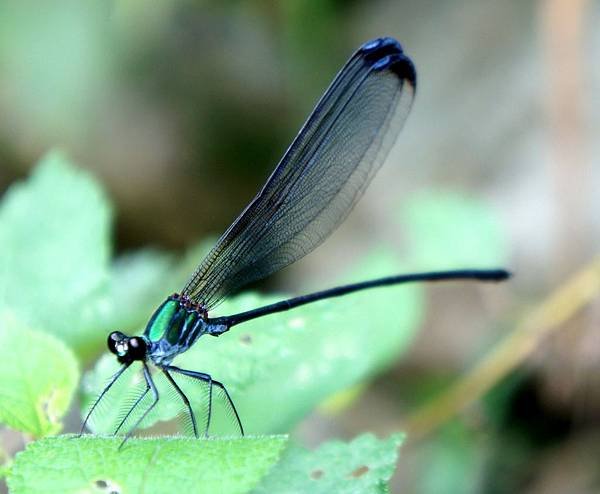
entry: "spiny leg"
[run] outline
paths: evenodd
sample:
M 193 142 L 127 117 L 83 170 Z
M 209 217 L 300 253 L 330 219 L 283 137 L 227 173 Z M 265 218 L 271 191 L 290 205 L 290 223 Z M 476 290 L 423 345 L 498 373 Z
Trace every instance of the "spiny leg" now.
M 244 431 L 239 415 L 235 406 L 226 388 L 221 382 L 213 380 L 212 383 L 216 386 L 220 388 L 224 393 L 234 413 L 241 435 L 244 436 Z
M 212 414 L 212 410 L 213 388 L 213 381 L 211 376 L 207 375 L 209 379 L 209 394 L 208 407 L 207 420 L 204 434 L 205 438 L 208 438 L 210 425 Z
M 111 379 L 108 385 L 104 389 L 98 397 L 88 412 L 83 422 L 81 430 L 77 437 L 81 437 L 89 419 L 94 410 L 108 391 L 123 373 L 131 364 L 126 364 L 114 374 Z
M 169 366 L 168 369 L 193 378 L 206 382 L 208 382 L 218 387 L 223 391 L 228 402 L 230 406 L 234 413 L 240 432 L 243 437 L 244 431 L 239 415 L 235 406 L 227 390 L 224 385 L 220 382 L 212 379 L 210 375 L 202 373 L 179 368 L 174 366 Z M 211 394 L 211 400 L 212 398 L 212 392 Z M 210 388 L 212 389 L 212 385 Z M 209 412 L 210 415 L 210 409 Z
M 113 435 L 117 435 L 119 431 L 133 411 L 134 411 L 142 400 L 146 395 L 150 389 L 150 388 L 147 382 L 146 384 L 146 388 L 145 390 L 136 401 L 127 413 L 123 418 L 114 432 Z
M 148 415 L 153 408 L 155 407 L 159 400 L 159 394 L 157 389 L 152 378 L 149 370 L 147 364 L 143 361 L 143 373 L 147 384 L 150 388 L 154 396 L 154 401 L 146 410 L 129 431 L 121 443 L 119 449 L 121 448 Z
M 167 369 L 163 367 L 162 370 L 165 375 L 169 381 L 173 386 L 179 395 L 186 406 L 188 410 L 192 422 L 194 434 L 195 437 L 198 438 L 198 434 L 195 416 L 194 412 L 192 408 L 189 400 L 185 394 L 173 378 L 169 373 Z
M 194 378 L 202 381 L 208 383 L 209 388 L 208 411 L 204 434 L 204 438 L 208 438 L 208 434 L 210 426 L 212 414 L 212 391 L 213 379 L 209 374 L 197 372 L 183 370 L 174 366 L 169 366 L 168 369 L 172 370 L 186 376 Z M 189 374 L 193 373 L 194 375 Z

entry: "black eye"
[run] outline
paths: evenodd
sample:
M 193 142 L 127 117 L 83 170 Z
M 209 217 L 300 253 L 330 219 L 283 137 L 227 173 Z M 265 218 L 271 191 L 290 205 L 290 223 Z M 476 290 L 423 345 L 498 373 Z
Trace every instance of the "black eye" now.
M 128 342 L 129 346 L 129 350 L 128 355 L 131 359 L 136 360 L 142 360 L 146 357 L 147 347 L 146 343 L 144 339 L 139 337 L 131 337 Z
M 115 331 L 110 333 L 107 339 L 107 345 L 110 352 L 114 354 L 118 354 L 116 345 L 126 339 L 126 336 L 122 333 L 118 331 Z

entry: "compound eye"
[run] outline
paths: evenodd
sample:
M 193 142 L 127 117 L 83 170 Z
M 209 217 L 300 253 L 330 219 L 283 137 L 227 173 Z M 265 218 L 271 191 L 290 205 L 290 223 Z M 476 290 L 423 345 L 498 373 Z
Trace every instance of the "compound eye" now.
M 129 357 L 135 360 L 142 360 L 146 357 L 147 347 L 146 343 L 144 339 L 139 337 L 131 337 L 129 340 Z
M 117 355 L 119 354 L 117 347 L 122 345 L 126 337 L 124 334 L 118 331 L 115 331 L 110 333 L 107 339 L 107 345 L 110 352 Z

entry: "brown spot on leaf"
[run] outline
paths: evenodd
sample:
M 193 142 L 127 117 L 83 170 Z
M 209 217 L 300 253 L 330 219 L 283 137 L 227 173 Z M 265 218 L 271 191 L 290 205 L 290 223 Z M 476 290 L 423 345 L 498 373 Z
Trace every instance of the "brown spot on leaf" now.
M 250 335 L 246 334 L 244 334 L 240 336 L 240 342 L 244 344 L 248 345 L 252 343 L 252 339 Z
M 351 477 L 358 478 L 362 476 L 368 472 L 369 471 L 369 467 L 365 465 L 363 465 L 354 470 L 350 475 Z
M 318 469 L 316 470 L 314 470 L 310 475 L 313 480 L 317 480 L 321 478 L 324 474 L 324 473 L 322 470 Z

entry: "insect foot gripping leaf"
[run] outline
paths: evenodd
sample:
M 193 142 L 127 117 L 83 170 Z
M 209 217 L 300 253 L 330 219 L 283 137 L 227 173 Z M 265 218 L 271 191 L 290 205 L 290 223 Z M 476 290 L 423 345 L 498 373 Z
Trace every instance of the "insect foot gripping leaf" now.
M 242 494 L 250 491 L 278 459 L 287 441 L 287 436 L 275 436 L 201 440 L 181 438 L 145 439 L 131 439 L 124 448 L 119 449 L 120 438 L 83 437 L 77 440 L 67 437 L 48 438 L 29 444 L 25 451 L 17 456 L 8 479 L 11 494 L 43 493 L 48 494 L 66 494 L 86 492 L 164 494 L 176 491 L 188 494 Z
M 79 372 L 75 358 L 68 347 L 51 335 L 29 329 L 8 312 L 0 312 L 0 392 L 0 422 L 14 429 L 39 437 L 58 432 L 62 427 L 61 418 L 68 408 L 79 377 Z

